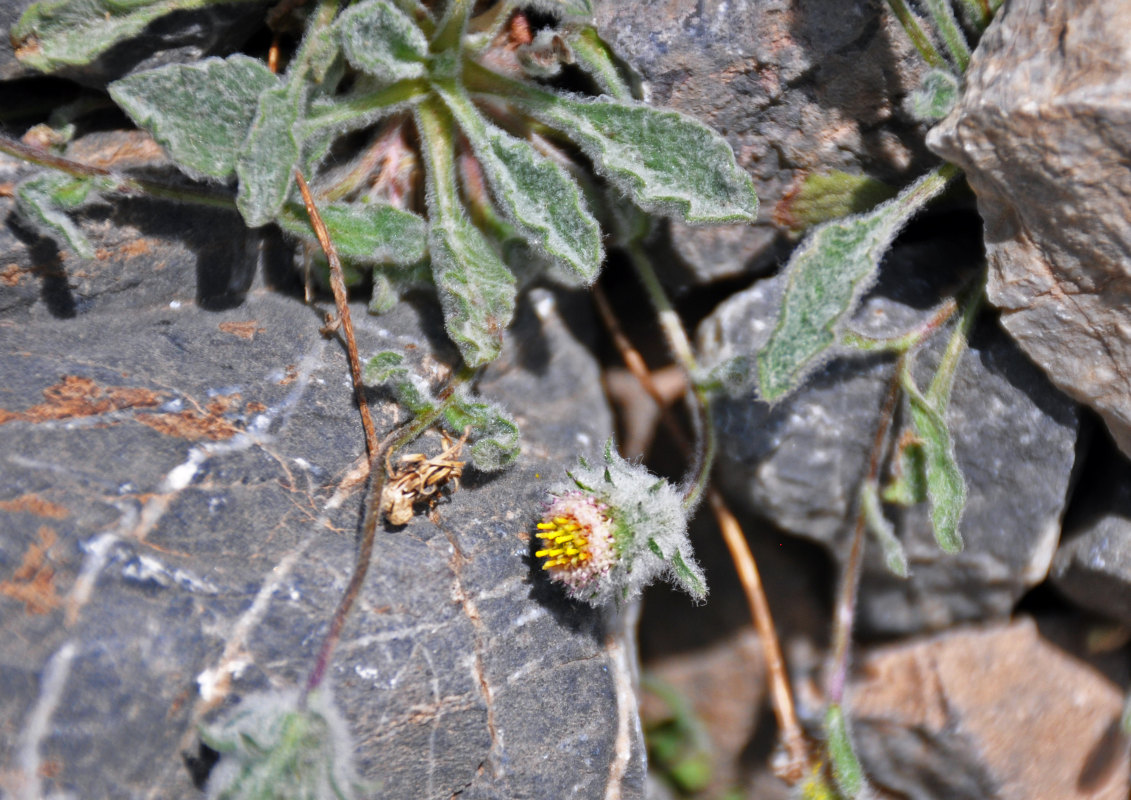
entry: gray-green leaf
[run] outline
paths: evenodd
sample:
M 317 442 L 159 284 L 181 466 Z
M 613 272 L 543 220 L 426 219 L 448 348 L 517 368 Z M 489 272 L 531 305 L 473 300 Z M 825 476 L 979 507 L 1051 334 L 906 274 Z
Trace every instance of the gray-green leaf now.
M 965 508 L 967 493 L 965 482 L 955 456 L 954 447 L 948 428 L 942 415 L 923 395 L 915 385 L 907 368 L 903 375 L 903 387 L 908 397 L 911 419 L 916 431 L 922 442 L 926 463 L 927 496 L 930 506 L 930 514 L 935 537 L 941 549 L 949 553 L 957 553 L 963 549 L 963 541 L 958 527 Z
M 725 140 L 701 122 L 674 111 L 654 109 L 643 104 L 621 102 L 607 98 L 584 99 L 528 90 L 515 98 L 546 123 L 563 131 L 592 159 L 597 170 L 613 182 L 636 203 L 649 212 L 674 215 L 688 223 L 752 222 L 757 212 L 757 199 L 751 178 L 737 164 L 732 150 Z
M 237 207 L 249 227 L 259 227 L 277 218 L 294 181 L 294 170 L 299 161 L 300 149 L 292 130 L 300 114 L 298 99 L 289 86 L 282 85 L 264 91 L 260 96 L 257 111 L 245 143 L 237 160 L 236 169 L 240 184 L 237 199 Z
M 427 39 L 419 27 L 402 11 L 385 0 L 366 0 L 343 13 L 337 25 L 344 53 L 348 61 L 356 68 L 388 83 L 404 79 L 423 77 L 429 48 Z
M 437 217 L 433 207 L 429 241 L 434 279 L 439 293 L 447 330 L 468 366 L 477 367 L 493 361 L 501 351 L 502 337 L 514 314 L 516 289 L 514 277 L 500 259 L 482 233 L 465 217 Z
M 89 63 L 115 44 L 138 34 L 151 22 L 171 12 L 197 9 L 224 2 L 246 2 L 250 0 L 45 0 L 28 7 L 11 31 L 11 38 L 17 58 L 28 66 L 46 72 Z
M 484 120 L 460 89 L 439 87 L 439 92 L 470 141 L 502 212 L 520 231 L 530 246 L 564 265 L 589 283 L 597 277 L 603 258 L 599 225 L 587 209 L 578 186 L 560 166 L 540 155 L 530 143 L 516 138 Z
M 476 468 L 484 472 L 498 471 L 511 465 L 517 458 L 520 452 L 519 442 L 520 436 L 519 428 L 513 419 L 495 404 L 471 400 L 461 397 L 445 411 L 445 421 L 454 432 L 460 433 L 466 428 L 471 428 L 471 438 L 474 442 L 471 447 L 472 461 Z
M 419 215 L 385 204 L 369 204 L 336 202 L 319 205 L 319 211 L 340 257 L 357 263 L 411 265 L 423 259 L 427 251 L 427 222 Z M 312 240 L 316 239 L 304 207 L 289 203 L 283 208 L 278 220 L 281 227 L 290 232 Z
M 179 166 L 194 177 L 205 176 L 226 179 L 234 173 L 237 157 L 247 135 L 260 93 L 280 82 L 261 61 L 237 54 L 226 59 L 210 58 L 191 65 L 174 64 L 133 74 L 111 84 L 108 89 L 111 96 L 138 125 L 149 130 Z
M 908 564 L 906 554 L 902 544 L 897 537 L 893 526 L 888 519 L 884 517 L 877 484 L 871 480 L 866 480 L 861 487 L 861 510 L 868 528 L 880 545 L 883 553 L 885 564 L 889 571 L 901 578 L 908 577 Z
M 801 184 L 787 194 L 774 210 L 774 223 L 797 235 L 818 224 L 850 215 L 867 211 L 897 194 L 893 188 L 869 176 L 838 171 L 824 173 L 814 173 L 805 177 Z
M 99 188 L 97 179 L 73 177 L 62 173 L 45 172 L 36 174 L 20 183 L 15 190 L 16 210 L 21 218 L 42 234 L 49 237 L 62 239 L 75 253 L 84 258 L 93 258 L 94 248 L 75 222 L 65 213 L 65 209 L 76 208 L 88 199 L 93 191 Z
M 957 168 L 945 165 L 915 182 L 892 200 L 865 214 L 826 223 L 816 228 L 789 260 L 786 291 L 773 333 L 757 357 L 760 394 L 768 402 L 776 401 L 796 388 L 836 341 L 839 329 L 850 316 L 862 294 L 873 282 L 880 260 L 903 225 L 931 199 L 941 192 Z
M 381 351 L 367 362 L 363 372 L 363 380 L 367 385 L 384 386 L 389 389 L 399 404 L 415 416 L 430 412 L 434 409 L 436 402 L 425 380 L 404 366 L 404 356 L 394 351 Z
M 848 800 L 855 800 L 863 796 L 867 789 L 867 785 L 862 768 L 854 749 L 846 717 L 842 707 L 834 702 L 828 707 L 825 717 L 825 733 L 835 781 L 839 792 Z
M 201 730 L 201 739 L 222 756 L 209 776 L 207 787 L 209 800 L 276 800 L 287 797 L 348 799 L 355 797 L 360 788 L 353 761 L 354 746 L 346 721 L 336 707 L 328 689 L 310 693 L 305 704 L 300 705 L 297 691 L 282 692 L 272 691 L 249 696 L 217 722 Z
M 936 122 L 947 116 L 956 103 L 959 95 L 960 89 L 958 78 L 948 71 L 935 69 L 927 72 L 918 88 L 912 91 L 908 98 L 908 110 L 915 119 L 925 122 Z

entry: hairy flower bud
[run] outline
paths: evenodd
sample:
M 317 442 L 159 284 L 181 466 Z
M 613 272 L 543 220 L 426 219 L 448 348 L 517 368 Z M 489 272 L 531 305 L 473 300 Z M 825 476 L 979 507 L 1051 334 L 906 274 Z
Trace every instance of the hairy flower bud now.
M 536 532 L 539 542 L 534 556 L 542 560 L 542 567 L 553 581 L 561 584 L 570 597 L 598 606 L 612 601 L 621 602 L 635 597 L 658 576 L 663 576 L 699 600 L 707 596 L 704 576 L 692 556 L 687 533 L 687 514 L 679 493 L 668 482 L 619 457 L 610 442 L 606 446 L 603 465 L 595 468 L 581 458 L 579 470 L 569 475 L 573 483 L 553 488 Z

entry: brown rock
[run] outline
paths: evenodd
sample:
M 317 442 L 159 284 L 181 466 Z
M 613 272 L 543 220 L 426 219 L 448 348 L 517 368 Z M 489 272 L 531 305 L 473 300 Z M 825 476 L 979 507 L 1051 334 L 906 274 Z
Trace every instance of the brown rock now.
M 1131 221 L 1126 214 L 1131 197 L 1131 173 L 1125 168 L 1131 152 L 1131 5 L 1093 0 L 1023 0 L 1009 4 L 985 34 L 967 72 L 965 93 L 958 107 L 927 138 L 931 149 L 963 167 L 979 198 L 990 266 L 987 296 L 1001 310 L 1005 328 L 1064 391 L 1099 411 L 1124 452 L 1131 454 L 1131 302 Z
M 904 798 L 1000 798 L 1006 800 L 1077 798 L 1126 800 L 1129 768 L 1126 740 L 1117 732 L 1123 697 L 1120 688 L 1088 664 L 1073 657 L 1043 639 L 1031 619 L 1006 626 L 956 631 L 930 640 L 878 649 L 862 660 L 859 677 L 850 690 L 848 704 L 862 761 L 877 787 Z

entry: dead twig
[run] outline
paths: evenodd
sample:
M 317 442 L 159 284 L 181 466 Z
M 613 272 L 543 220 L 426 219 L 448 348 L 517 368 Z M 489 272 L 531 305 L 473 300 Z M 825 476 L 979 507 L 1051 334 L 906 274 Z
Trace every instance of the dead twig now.
M 340 260 L 325 225 L 318 212 L 309 188 L 300 170 L 296 168 L 295 175 L 308 213 L 317 238 L 329 262 L 330 282 L 337 311 L 337 318 L 329 322 L 327 327 L 331 330 L 340 326 L 344 338 L 355 394 L 362 420 L 371 467 L 377 456 L 379 445 L 368 403 L 365 394 L 361 368 L 352 321 L 348 306 L 348 298 Z

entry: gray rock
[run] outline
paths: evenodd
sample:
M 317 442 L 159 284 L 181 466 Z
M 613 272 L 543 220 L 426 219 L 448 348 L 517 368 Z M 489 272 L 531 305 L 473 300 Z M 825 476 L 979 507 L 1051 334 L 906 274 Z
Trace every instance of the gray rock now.
M 1055 556 L 1050 576 L 1053 583 L 1058 589 L 1081 606 L 1097 613 L 1131 624 L 1131 466 L 1121 459 L 1114 464 L 1108 464 L 1101 475 L 1084 484 L 1087 478 L 1081 477 L 1081 490 L 1088 516 L 1078 524 L 1071 525 Z
M 845 170 L 899 182 L 918 172 L 927 154 L 921 143 L 921 131 L 899 115 L 901 97 L 918 85 L 924 66 L 903 32 L 882 4 L 858 0 L 761 0 L 739 4 L 717 0 L 697 3 L 672 3 L 667 0 L 620 0 L 597 5 L 597 28 L 623 58 L 639 72 L 654 104 L 675 108 L 699 118 L 726 136 L 741 166 L 753 175 L 761 206 L 757 225 L 701 228 L 672 224 L 673 245 L 699 282 L 729 277 L 768 265 L 775 258 L 773 211 L 794 182 L 812 171 Z
M 979 198 L 991 268 L 987 290 L 990 301 L 1001 309 L 1003 326 L 1064 391 L 1099 411 L 1123 452 L 1131 454 L 1131 281 L 1131 225 L 1126 212 L 1131 196 L 1131 175 L 1122 166 L 1131 156 L 1129 97 L 1131 89 L 1131 5 L 1093 0 L 1022 0 L 1008 4 L 987 31 L 973 57 L 960 104 L 927 138 L 932 150 L 963 167 Z
M 1078 420 L 1074 404 L 1050 385 L 991 321 L 980 325 L 960 363 L 947 416 L 970 495 L 961 528 L 967 546 L 957 557 L 944 554 L 935 543 L 925 505 L 887 511 L 908 554 L 912 576 L 900 581 L 883 567 L 878 546 L 869 546 L 859 604 L 859 622 L 864 631 L 890 635 L 940 628 L 962 621 L 1007 616 L 1019 595 L 1045 577 L 1057 541 L 1074 459 Z M 839 348 L 830 362 L 801 389 L 772 408 L 745 395 L 718 402 L 718 428 L 722 445 L 717 476 L 735 500 L 786 530 L 827 545 L 839 559 L 846 559 L 857 491 L 866 471 L 879 414 L 893 370 L 892 359 Z M 962 253 L 943 242 L 897 248 L 884 264 L 881 281 L 856 313 L 852 327 L 870 336 L 891 336 L 910 330 L 927 319 L 943 291 L 953 290 Z M 700 327 L 700 344 L 709 365 L 739 355 L 751 356 L 768 338 L 784 286 L 782 275 L 759 282 L 723 303 Z M 925 386 L 947 340 L 949 329 L 936 336 L 917 360 L 917 382 Z
M 57 257 L 57 284 L 81 300 L 61 315 L 45 300 L 36 244 L 5 228 L 1 263 L 29 264 L 17 297 L 0 314 L 0 686 L 0 792 L 15 798 L 52 796 L 193 798 L 208 766 L 198 750 L 197 729 L 255 691 L 301 685 L 354 565 L 362 492 L 338 490 L 365 447 L 340 345 L 319 335 L 320 313 L 293 298 L 255 286 L 237 307 L 209 312 L 198 303 L 200 262 L 225 248 L 244 253 L 236 216 L 154 204 L 115 204 L 80 220 L 106 258 L 94 265 Z M 461 490 L 400 530 L 381 530 L 370 574 L 332 664 L 330 680 L 355 738 L 362 775 L 386 798 L 603 796 L 642 797 L 643 755 L 627 658 L 601 614 L 566 602 L 534 565 L 528 535 L 544 490 L 581 451 L 597 452 L 612 428 L 594 360 L 565 325 L 558 296 L 532 292 L 501 359 L 484 375 L 479 388 L 514 411 L 524 434 L 524 455 L 509 472 L 494 477 L 467 473 Z M 354 307 L 361 353 L 399 349 L 433 377 L 452 356 L 432 299 L 375 318 Z M 388 431 L 397 410 L 378 401 L 377 425 Z M 212 267 L 234 275 L 249 265 L 228 260 Z M 440 444 L 429 436 L 413 448 L 434 453 Z M 102 266 L 85 288 L 78 271 Z M 130 240 L 148 242 L 148 252 L 129 252 Z

